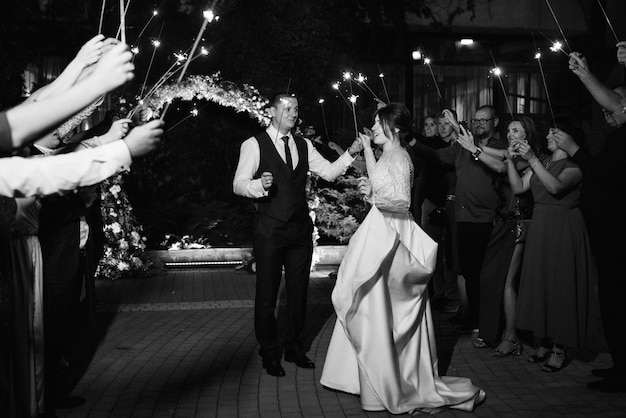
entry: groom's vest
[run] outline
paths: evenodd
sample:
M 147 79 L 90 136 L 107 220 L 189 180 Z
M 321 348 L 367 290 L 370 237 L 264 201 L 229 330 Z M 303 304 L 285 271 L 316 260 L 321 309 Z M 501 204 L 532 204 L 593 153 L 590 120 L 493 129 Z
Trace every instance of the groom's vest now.
M 308 173 L 308 152 L 307 145 L 304 139 L 294 136 L 295 143 L 297 147 L 299 159 L 298 165 L 291 171 L 278 152 L 266 131 L 254 137 L 258 142 L 260 153 L 260 164 L 254 178 L 260 178 L 263 172 L 271 172 L 273 176 L 273 184 L 269 191 L 268 196 L 255 200 L 257 212 L 284 222 L 291 220 L 308 220 L 308 210 L 306 192 L 306 185 Z

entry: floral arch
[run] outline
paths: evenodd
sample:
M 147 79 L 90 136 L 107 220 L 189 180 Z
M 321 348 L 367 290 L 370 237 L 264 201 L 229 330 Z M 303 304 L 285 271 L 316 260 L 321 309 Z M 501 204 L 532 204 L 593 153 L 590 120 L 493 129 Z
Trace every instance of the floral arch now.
M 234 83 L 222 80 L 218 71 L 212 75 L 199 75 L 189 76 L 179 84 L 168 84 L 157 89 L 144 103 L 149 108 L 158 115 L 165 103 L 178 99 L 186 101 L 199 100 L 205 100 L 213 102 L 225 107 L 233 108 L 238 112 L 246 112 L 253 118 L 257 119 L 263 126 L 267 126 L 271 120 L 265 108 L 268 102 L 253 86 L 245 84 L 240 88 Z

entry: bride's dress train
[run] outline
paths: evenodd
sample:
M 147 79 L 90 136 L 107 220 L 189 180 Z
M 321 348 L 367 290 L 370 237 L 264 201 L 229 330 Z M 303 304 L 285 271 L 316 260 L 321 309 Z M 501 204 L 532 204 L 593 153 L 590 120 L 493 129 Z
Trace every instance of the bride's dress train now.
M 453 408 L 471 411 L 486 395 L 467 378 L 439 376 L 435 338 L 427 285 L 435 266 L 437 245 L 413 220 L 407 211 L 393 211 L 380 210 L 374 205 L 366 218 L 351 240 L 340 268 L 332 297 L 337 316 L 320 383 L 329 388 L 360 395 L 362 408 L 369 411 L 386 410 L 392 413 L 436 412 L 441 408 Z M 378 179 L 374 172 L 371 177 L 375 196 L 377 191 L 381 192 L 398 191 L 389 181 L 400 180 L 387 176 Z M 393 169 L 397 171 L 397 156 L 387 161 L 383 157 L 376 165 L 376 170 L 384 163 L 394 163 Z M 397 207 L 397 201 L 391 205 Z

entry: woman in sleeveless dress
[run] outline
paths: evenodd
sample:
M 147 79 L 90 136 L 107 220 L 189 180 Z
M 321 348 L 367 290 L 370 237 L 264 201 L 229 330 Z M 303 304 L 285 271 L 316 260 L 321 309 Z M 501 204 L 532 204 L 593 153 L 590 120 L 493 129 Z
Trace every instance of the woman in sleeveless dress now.
M 414 221 L 409 211 L 413 167 L 409 155 L 403 145 L 405 138 L 409 136 L 412 122 L 409 111 L 402 104 L 392 103 L 376 111 L 372 138 L 361 134 L 369 179 L 360 180 L 359 191 L 373 204 L 370 212 L 351 240 L 340 268 L 332 297 L 337 319 L 324 366 L 321 383 L 329 388 L 360 395 L 362 409 L 370 411 L 386 410 L 394 414 L 426 412 L 434 413 L 443 408 L 453 408 L 470 411 L 485 399 L 485 393 L 465 378 L 439 376 L 435 337 L 427 286 L 435 265 L 437 248 L 435 243 Z M 371 146 L 371 140 L 383 149 L 382 157 L 376 162 Z

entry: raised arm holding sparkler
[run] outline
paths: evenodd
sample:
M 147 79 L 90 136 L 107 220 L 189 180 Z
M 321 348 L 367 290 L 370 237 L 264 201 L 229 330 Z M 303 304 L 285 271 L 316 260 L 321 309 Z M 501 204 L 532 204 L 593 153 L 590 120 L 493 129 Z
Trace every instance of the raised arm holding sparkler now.
M 569 68 L 581 81 L 600 106 L 612 113 L 619 114 L 623 114 L 625 110 L 621 103 L 621 99 L 619 95 L 601 82 L 590 72 L 588 64 L 584 56 L 578 52 L 572 52 L 570 55 Z

